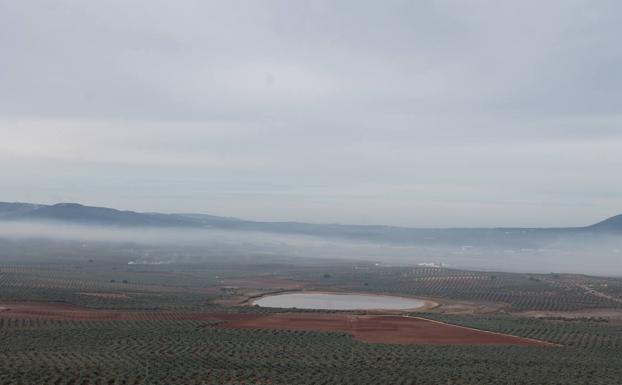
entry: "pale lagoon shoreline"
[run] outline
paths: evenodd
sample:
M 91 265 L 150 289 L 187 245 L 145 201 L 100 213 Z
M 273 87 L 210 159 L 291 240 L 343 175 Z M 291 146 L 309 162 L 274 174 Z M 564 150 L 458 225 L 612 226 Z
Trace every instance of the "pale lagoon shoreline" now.
M 252 299 L 248 304 L 254 306 L 289 309 L 314 310 L 341 311 L 416 311 L 437 307 L 437 303 L 426 299 L 406 296 L 376 293 L 346 292 L 312 291 L 289 291 L 277 293 L 269 293 Z M 385 299 L 386 304 L 383 304 L 383 299 Z M 346 304 L 351 301 L 350 305 Z

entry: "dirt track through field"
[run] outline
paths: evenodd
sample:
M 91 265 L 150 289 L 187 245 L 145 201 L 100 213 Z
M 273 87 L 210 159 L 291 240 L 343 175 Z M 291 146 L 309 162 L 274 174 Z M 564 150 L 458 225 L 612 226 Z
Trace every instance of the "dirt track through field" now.
M 136 311 L 91 309 L 60 303 L 16 302 L 1 302 L 0 307 L 0 318 L 71 320 L 199 320 L 222 321 L 215 327 L 241 329 L 263 329 L 341 332 L 350 334 L 356 339 L 370 343 L 405 344 L 468 345 L 507 345 L 530 346 L 551 346 L 552 344 L 540 341 L 503 334 L 478 330 L 415 317 L 388 315 L 355 315 L 343 313 L 300 313 L 254 314 L 219 313 L 172 311 Z

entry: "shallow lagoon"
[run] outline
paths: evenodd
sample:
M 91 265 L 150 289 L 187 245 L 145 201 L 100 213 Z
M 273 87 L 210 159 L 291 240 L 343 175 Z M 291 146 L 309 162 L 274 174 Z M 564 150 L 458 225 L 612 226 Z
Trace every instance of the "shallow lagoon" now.
M 308 293 L 290 293 L 267 296 L 254 301 L 254 304 L 262 307 L 285 308 L 313 309 L 332 310 L 369 310 L 373 309 L 396 310 L 414 309 L 424 306 L 425 301 L 419 299 L 391 296 L 379 295 L 353 294 L 321 293 Z

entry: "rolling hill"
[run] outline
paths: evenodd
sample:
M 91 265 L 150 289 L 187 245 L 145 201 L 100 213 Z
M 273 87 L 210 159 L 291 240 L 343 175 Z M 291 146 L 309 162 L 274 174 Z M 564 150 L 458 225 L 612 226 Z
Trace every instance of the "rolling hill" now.
M 536 247 L 543 242 L 568 237 L 594 236 L 600 234 L 622 234 L 622 215 L 615 216 L 590 226 L 569 228 L 476 228 L 430 229 L 372 225 L 317 224 L 294 222 L 263 222 L 201 214 L 176 214 L 144 213 L 81 205 L 76 203 L 62 203 L 51 205 L 24 203 L 0 203 L 0 221 L 51 221 L 72 224 L 123 227 L 153 227 L 215 229 L 262 232 L 267 233 L 308 235 L 317 237 L 354 239 L 379 242 L 430 244 L 470 245 L 503 244 L 514 245 L 519 244 L 523 247 Z

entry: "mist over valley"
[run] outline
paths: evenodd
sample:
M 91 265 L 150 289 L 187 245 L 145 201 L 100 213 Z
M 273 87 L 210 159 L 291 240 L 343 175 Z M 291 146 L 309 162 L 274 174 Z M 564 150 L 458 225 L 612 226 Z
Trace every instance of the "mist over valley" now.
M 132 245 L 136 253 L 126 259 L 133 263 L 200 263 L 203 258 L 225 257 L 229 258 L 248 257 L 332 258 L 364 261 L 390 265 L 414 265 L 428 263 L 456 268 L 545 273 L 556 272 L 607 275 L 622 275 L 622 265 L 618 262 L 622 255 L 622 216 L 617 216 L 589 226 L 570 228 L 506 228 L 420 229 L 376 225 L 372 226 L 286 222 L 262 222 L 200 214 L 174 214 L 142 213 L 68 203 L 49 205 L 18 203 L 0 203 L 0 238 L 6 241 L 26 243 L 44 240 L 51 242 L 80 243 Z

